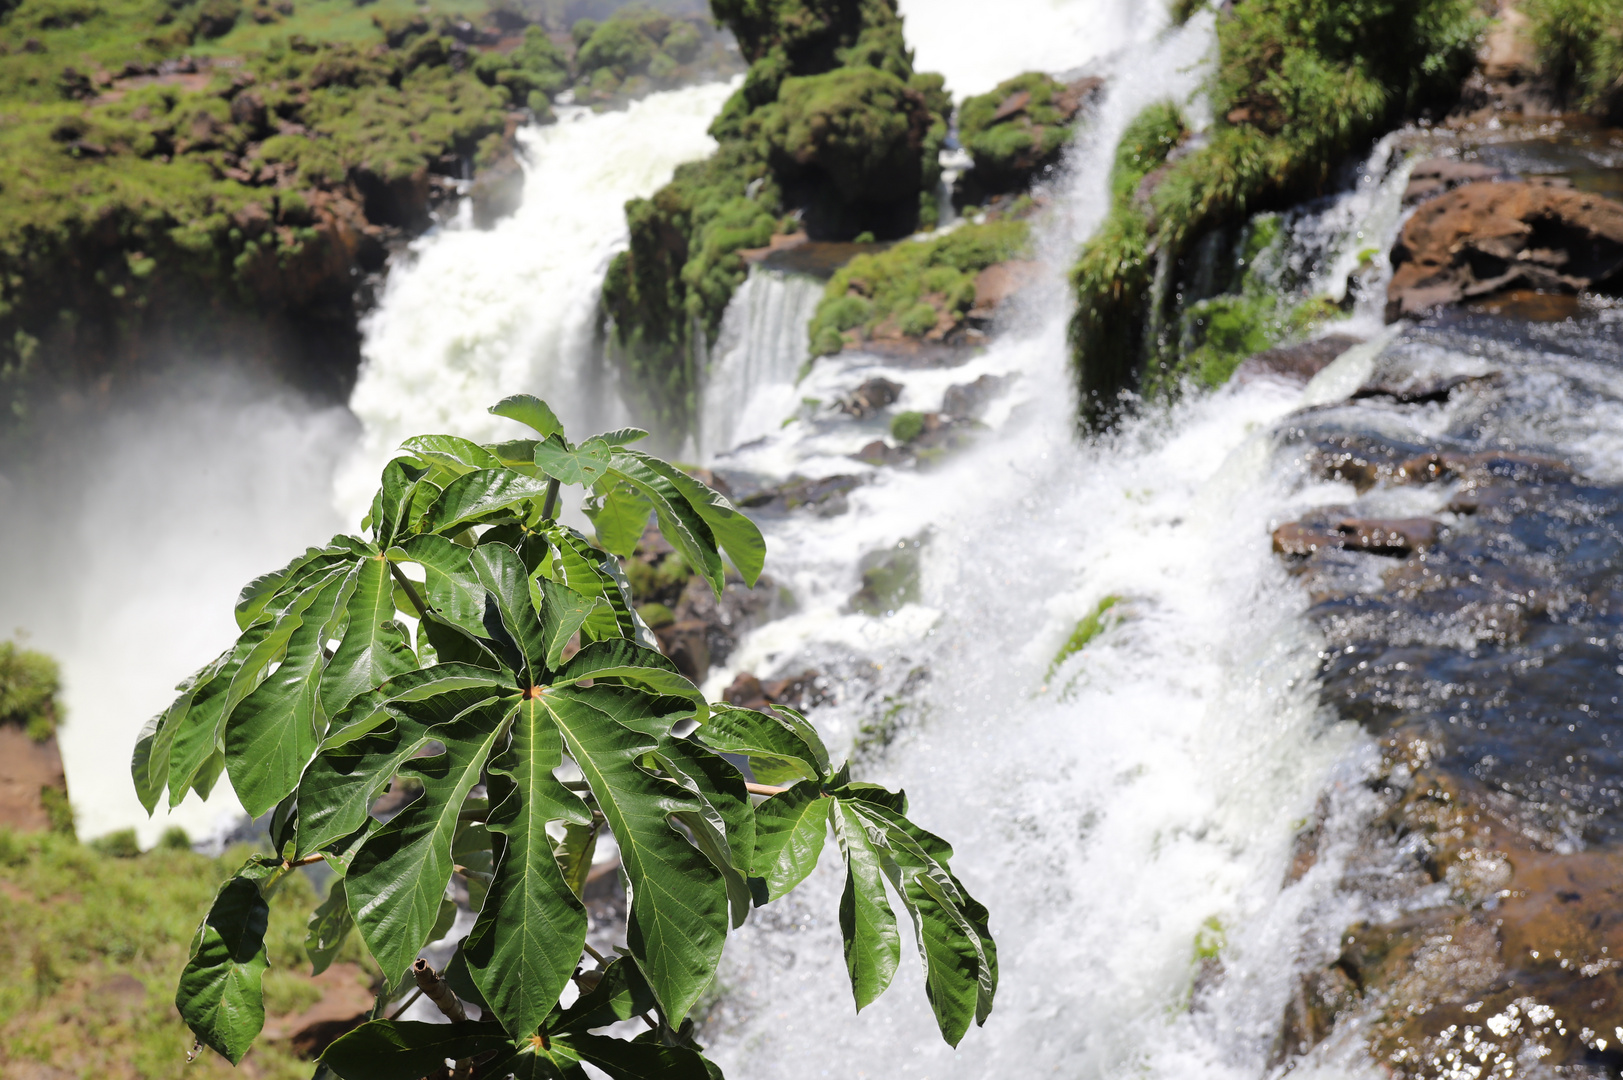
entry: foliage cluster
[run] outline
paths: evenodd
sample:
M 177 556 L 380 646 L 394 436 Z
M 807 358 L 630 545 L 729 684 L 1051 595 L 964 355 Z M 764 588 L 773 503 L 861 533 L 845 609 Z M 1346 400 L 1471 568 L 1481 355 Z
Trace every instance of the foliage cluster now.
M 578 44 L 573 63 L 577 102 L 605 101 L 638 96 L 651 90 L 692 81 L 700 71 L 721 72 L 732 66 L 724 41 L 710 22 L 696 18 L 679 18 L 643 6 L 635 5 L 619 9 L 600 23 L 583 18 L 572 27 L 572 37 Z
M 0 641 L 0 724 L 11 724 L 23 727 L 31 739 L 40 743 L 54 735 L 60 718 L 56 696 L 60 691 L 59 667 L 54 659 L 40 652 L 24 649 L 11 641 Z
M 739 251 L 765 245 L 773 234 L 803 225 L 815 239 L 850 239 L 866 231 L 890 239 L 936 223 L 934 193 L 950 104 L 941 77 L 914 72 L 894 0 L 716 0 L 712 9 L 734 32 L 749 66 L 742 88 L 729 100 L 710 130 L 721 145 L 710 159 L 680 167 L 671 183 L 651 197 L 627 203 L 630 248 L 612 263 L 603 290 L 602 313 L 613 322 L 611 348 L 641 396 L 640 409 L 664 430 L 682 431 L 690 424 L 706 341 L 714 340 L 727 304 L 748 271 Z
M 726 933 L 812 872 L 832 826 L 849 874 L 839 915 L 855 1003 L 862 1009 L 889 986 L 900 958 L 900 934 L 885 882 L 913 920 L 930 1002 L 943 1035 L 953 1045 L 991 1010 L 998 972 L 986 914 L 949 869 L 950 846 L 907 820 L 905 795 L 851 780 L 804 718 L 785 708 L 770 714 L 712 704 L 653 646 L 617 557 L 634 553 L 651 515 L 680 560 L 721 593 L 725 552 L 747 584 L 759 577 L 765 554 L 760 532 L 722 496 L 665 462 L 628 448 L 647 433 L 628 428 L 570 444 L 545 403 L 520 395 L 491 410 L 533 428 L 535 437 L 482 446 L 447 435 L 412 438 L 385 470 L 362 536 L 341 536 L 246 586 L 237 605 L 238 641 L 184 684 L 173 706 L 143 729 L 131 768 L 146 807 L 209 791 L 224 772 L 250 815 L 272 811 L 273 856 L 251 856 L 218 891 L 180 979 L 175 1005 L 200 1040 L 235 1063 L 259 1035 L 265 1011 L 267 901 L 300 864 L 322 862 L 338 876 L 312 920 L 305 947 L 318 971 L 355 931 L 386 977 L 375 1018 L 330 1046 L 321 1060 L 343 1080 L 415 1080 L 456 1059 L 460 1076 L 581 1077 L 587 1061 L 616 1079 L 715 1076 L 693 1039 L 692 1010 L 713 981 Z M 446 972 L 453 996 L 479 1007 L 484 1020 L 436 1025 L 381 1019 L 425 944 L 446 934 L 456 907 L 445 896 L 454 876 L 479 914 Z M 586 969 L 584 886 L 600 831 L 614 837 L 629 902 L 625 947 Z M 555 520 L 562 487 L 583 486 L 597 542 Z M 385 822 L 370 812 L 383 789 L 407 780 L 418 794 Z M 650 1030 L 628 1042 L 592 1032 L 644 1014 Z M 581 993 L 566 1007 L 560 999 L 573 981 Z
M 199 909 L 208 904 L 220 880 L 246 857 L 240 849 L 217 859 L 191 852 L 183 837 L 138 857 L 116 857 L 55 834 L 18 835 L 0 829 L 0 961 L 0 1072 L 8 1076 L 61 1075 L 127 1078 L 228 1077 L 236 1074 L 223 1060 L 212 1058 L 185 1065 L 193 1038 L 176 1016 L 167 988 L 187 956 Z M 292 876 L 270 905 L 265 946 L 276 964 L 296 967 L 303 955 L 308 907 L 315 894 L 302 874 Z M 254 1072 L 267 1080 L 302 1080 L 311 1072 L 284 1044 L 265 1044 L 254 1051 Z M 266 1004 L 270 1013 L 292 1012 L 311 993 L 308 981 L 295 977 L 275 989 Z M 353 941 L 339 959 L 352 963 L 366 962 L 358 943 Z
M 1171 321 L 1149 308 L 1172 300 L 1150 295 L 1158 267 L 1165 266 L 1168 283 L 1201 234 L 1236 223 L 1271 205 L 1322 190 L 1337 163 L 1389 123 L 1450 98 L 1471 65 L 1481 21 L 1469 0 L 1260 0 L 1234 6 L 1218 19 L 1219 60 L 1209 90 L 1216 118 L 1202 145 L 1149 170 L 1123 169 L 1119 154 L 1115 205 L 1106 222 L 1085 247 L 1072 273 L 1077 304 L 1070 331 L 1084 423 L 1107 423 L 1119 407 L 1119 394 L 1139 386 L 1148 364 L 1160 364 L 1159 343 L 1143 329 Z M 1162 123 L 1153 115 L 1135 129 Z
M 959 141 L 974 161 L 974 182 L 987 193 L 1011 192 L 1025 186 L 1037 171 L 1056 162 L 1070 137 L 1070 123 L 1075 114 L 1075 105 L 1059 100 L 1068 87 L 1045 73 L 1029 72 L 1004 81 L 987 94 L 965 98 L 959 113 Z M 1000 115 L 1000 108 L 1023 94 L 1030 96 L 1023 106 Z
M 1542 62 L 1564 97 L 1585 109 L 1601 112 L 1614 124 L 1623 123 L 1623 0 L 1529 0 L 1525 9 Z
M 975 301 L 977 274 L 991 265 L 1022 256 L 1030 245 L 1029 223 L 1016 217 L 965 225 L 928 240 L 906 240 L 877 253 L 859 255 L 833 275 L 808 327 L 813 355 L 832 355 L 872 337 L 922 337 L 940 328 L 961 325 Z

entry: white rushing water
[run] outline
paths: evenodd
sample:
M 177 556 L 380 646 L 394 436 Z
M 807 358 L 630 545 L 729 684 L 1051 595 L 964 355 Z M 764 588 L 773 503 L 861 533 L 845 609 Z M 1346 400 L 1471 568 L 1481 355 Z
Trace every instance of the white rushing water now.
M 794 590 L 799 611 L 755 631 L 706 683 L 713 696 L 744 670 L 766 679 L 819 669 L 835 700 L 813 714 L 832 746 L 855 752 L 859 776 L 908 789 L 914 819 L 956 844 L 955 869 L 991 912 L 1002 968 L 997 1010 L 954 1051 L 939 1039 L 910 948 L 892 991 L 858 1017 L 850 1001 L 836 918 L 843 873 L 832 845 L 803 892 L 759 912 L 730 945 L 702 1038 L 729 1076 L 982 1077 L 1014 1072 L 1073 1076 L 1260 1077 L 1273 1071 L 1281 1017 L 1299 971 L 1332 955 L 1358 901 L 1338 891 L 1339 867 L 1367 800 L 1359 783 L 1370 760 L 1367 740 L 1317 707 L 1318 636 L 1300 616 L 1308 602 L 1269 550 L 1268 531 L 1313 505 L 1346 496 L 1343 488 L 1310 484 L 1273 458 L 1272 426 L 1321 389 L 1253 381 L 1137 420 L 1113 438 L 1076 443 L 1060 271 L 1104 214 L 1110 153 L 1124 125 L 1147 104 L 1167 96 L 1194 105 L 1212 28 L 1204 15 L 1181 32 L 1138 38 L 1099 64 L 1110 75 L 1109 95 L 1080 139 L 1038 232 L 1049 271 L 987 353 L 955 368 L 924 368 L 851 353 L 819 361 L 799 383 L 763 384 L 759 373 L 799 368 L 783 332 L 752 331 L 751 340 L 777 353 L 714 369 L 706 409 L 746 407 L 740 416 L 705 415 L 707 431 L 731 426 L 738 449 L 706 455 L 713 467 L 763 477 L 863 475 L 844 515 L 803 515 L 766 522 L 770 573 Z M 865 467 L 849 455 L 885 431 L 887 415 L 855 423 L 829 405 L 873 376 L 904 385 L 894 410 L 938 411 L 948 388 L 990 375 L 1005 381 L 976 444 L 928 470 Z M 1346 252 L 1390 241 L 1403 182 L 1383 145 L 1350 193 L 1294 223 L 1320 246 L 1321 278 L 1347 277 Z M 923 537 L 920 600 L 877 618 L 850 610 L 865 556 Z M 1283 888 L 1294 837 L 1327 791 L 1331 813 L 1318 863 L 1298 882 Z M 1138 5 L 1098 5 L 1098 26 L 1070 7 L 1073 55 L 1133 19 Z M 1049 664 L 1078 621 L 1114 596 L 1105 632 L 1055 670 Z M 1357 1045 L 1315 1055 L 1315 1075 L 1364 1076 L 1371 1066 Z M 923 67 L 932 64 L 928 22 L 914 4 L 908 28 Z M 729 321 L 761 302 L 742 294 Z
M 219 653 L 238 633 L 231 610 L 242 585 L 338 530 L 338 518 L 319 494 L 330 487 L 334 464 L 354 437 L 353 421 L 339 408 L 322 409 L 242 383 L 212 365 L 170 379 L 148 400 L 66 422 L 45 442 L 52 454 L 0 485 L 0 546 L 12 570 L 0 577 L 0 633 L 27 632 L 26 643 L 60 659 L 65 717 L 58 740 L 82 839 L 133 826 L 148 845 L 168 826 L 179 824 L 196 837 L 209 837 L 241 814 L 225 780 L 206 805 L 191 794 L 174 813 L 149 819 L 137 800 L 129 775 L 129 756 L 142 723 L 171 703 L 175 683 Z
M 515 214 L 486 232 L 461 222 L 438 230 L 413 243 L 409 257 L 392 268 L 379 307 L 364 324 L 363 365 L 350 406 L 365 428 L 362 441 L 339 475 L 336 498 L 344 517 L 358 521 L 370 502 L 380 469 L 403 439 L 424 432 L 445 432 L 484 441 L 517 436 L 519 425 L 487 414 L 488 407 L 510 393 L 531 392 L 549 401 L 571 430 L 601 430 L 628 421 L 610 375 L 593 362 L 592 338 L 598 293 L 608 262 L 626 244 L 625 201 L 650 194 L 669 180 L 677 164 L 705 157 L 715 146 L 706 129 L 734 87 L 716 83 L 650 95 L 622 111 L 597 114 L 580 107 L 559 107 L 559 123 L 520 132 L 526 172 L 522 204 Z

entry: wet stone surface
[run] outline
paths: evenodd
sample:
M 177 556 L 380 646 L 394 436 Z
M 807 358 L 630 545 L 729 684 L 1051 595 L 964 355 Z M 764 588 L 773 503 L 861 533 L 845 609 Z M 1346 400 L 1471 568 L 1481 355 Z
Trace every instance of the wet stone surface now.
M 1373 1053 L 1395 1075 L 1415 1077 L 1617 1076 L 1623 1047 L 1623 675 L 1623 340 L 1613 311 L 1552 327 L 1464 314 L 1409 330 L 1380 356 L 1361 396 L 1296 414 L 1279 432 L 1279 451 L 1309 485 L 1336 483 L 1342 496 L 1276 531 L 1275 550 L 1312 597 L 1310 616 L 1323 634 L 1322 701 L 1378 738 L 1384 754 L 1374 787 L 1384 810 L 1365 827 L 1342 885 L 1365 898 L 1370 917 L 1346 929 L 1339 954 L 1306 974 L 1286 1011 L 1278 1060 L 1289 1061 L 1344 1030 L 1370 1042 Z M 1430 385 L 1431 394 L 1367 392 Z

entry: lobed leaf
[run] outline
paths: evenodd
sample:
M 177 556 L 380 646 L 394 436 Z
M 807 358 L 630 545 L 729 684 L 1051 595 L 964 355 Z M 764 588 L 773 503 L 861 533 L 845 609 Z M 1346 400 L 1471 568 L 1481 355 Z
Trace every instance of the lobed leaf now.
M 544 496 L 551 482 L 546 477 L 531 476 L 506 467 L 499 469 L 483 469 L 462 476 L 447 485 L 439 497 L 424 516 L 422 530 L 426 533 L 451 534 L 470 524 L 489 519 L 524 502 Z
M 714 750 L 746 756 L 757 781 L 777 785 L 790 784 L 800 779 L 820 780 L 827 779 L 829 762 L 826 749 L 814 729 L 799 714 L 778 706 L 770 713 L 717 704 L 710 707 L 709 715 L 694 736 Z
M 747 585 L 753 587 L 763 569 L 765 556 L 765 541 L 756 525 L 723 495 L 667 462 L 638 451 L 625 451 L 616 458 L 636 458 L 646 468 L 664 477 L 708 526 L 716 541 L 732 560 Z

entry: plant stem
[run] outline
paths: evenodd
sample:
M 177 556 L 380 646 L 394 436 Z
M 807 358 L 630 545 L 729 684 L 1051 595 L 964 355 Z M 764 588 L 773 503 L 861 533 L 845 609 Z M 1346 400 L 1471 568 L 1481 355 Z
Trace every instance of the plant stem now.
M 765 785 L 752 782 L 746 782 L 746 787 L 749 793 L 754 795 L 773 796 L 788 790 L 787 787 L 779 786 Z
M 450 988 L 426 960 L 420 958 L 412 964 L 411 972 L 421 992 L 429 998 L 447 1018 L 455 1022 L 464 1021 L 468 1018 L 461 1002 Z
M 607 962 L 604 956 L 588 943 L 583 943 L 584 951 L 600 964 L 606 964 Z
M 550 522 L 554 519 L 560 487 L 560 481 L 556 478 L 552 478 L 547 489 L 543 510 L 543 519 Z
M 413 1004 L 422 996 L 423 991 L 419 987 L 406 999 L 404 1003 L 388 1017 L 392 1020 L 397 1019 Z
M 416 590 L 413 582 L 405 576 L 396 563 L 387 560 L 393 577 L 406 593 L 416 610 L 419 619 L 424 618 L 428 608 Z

